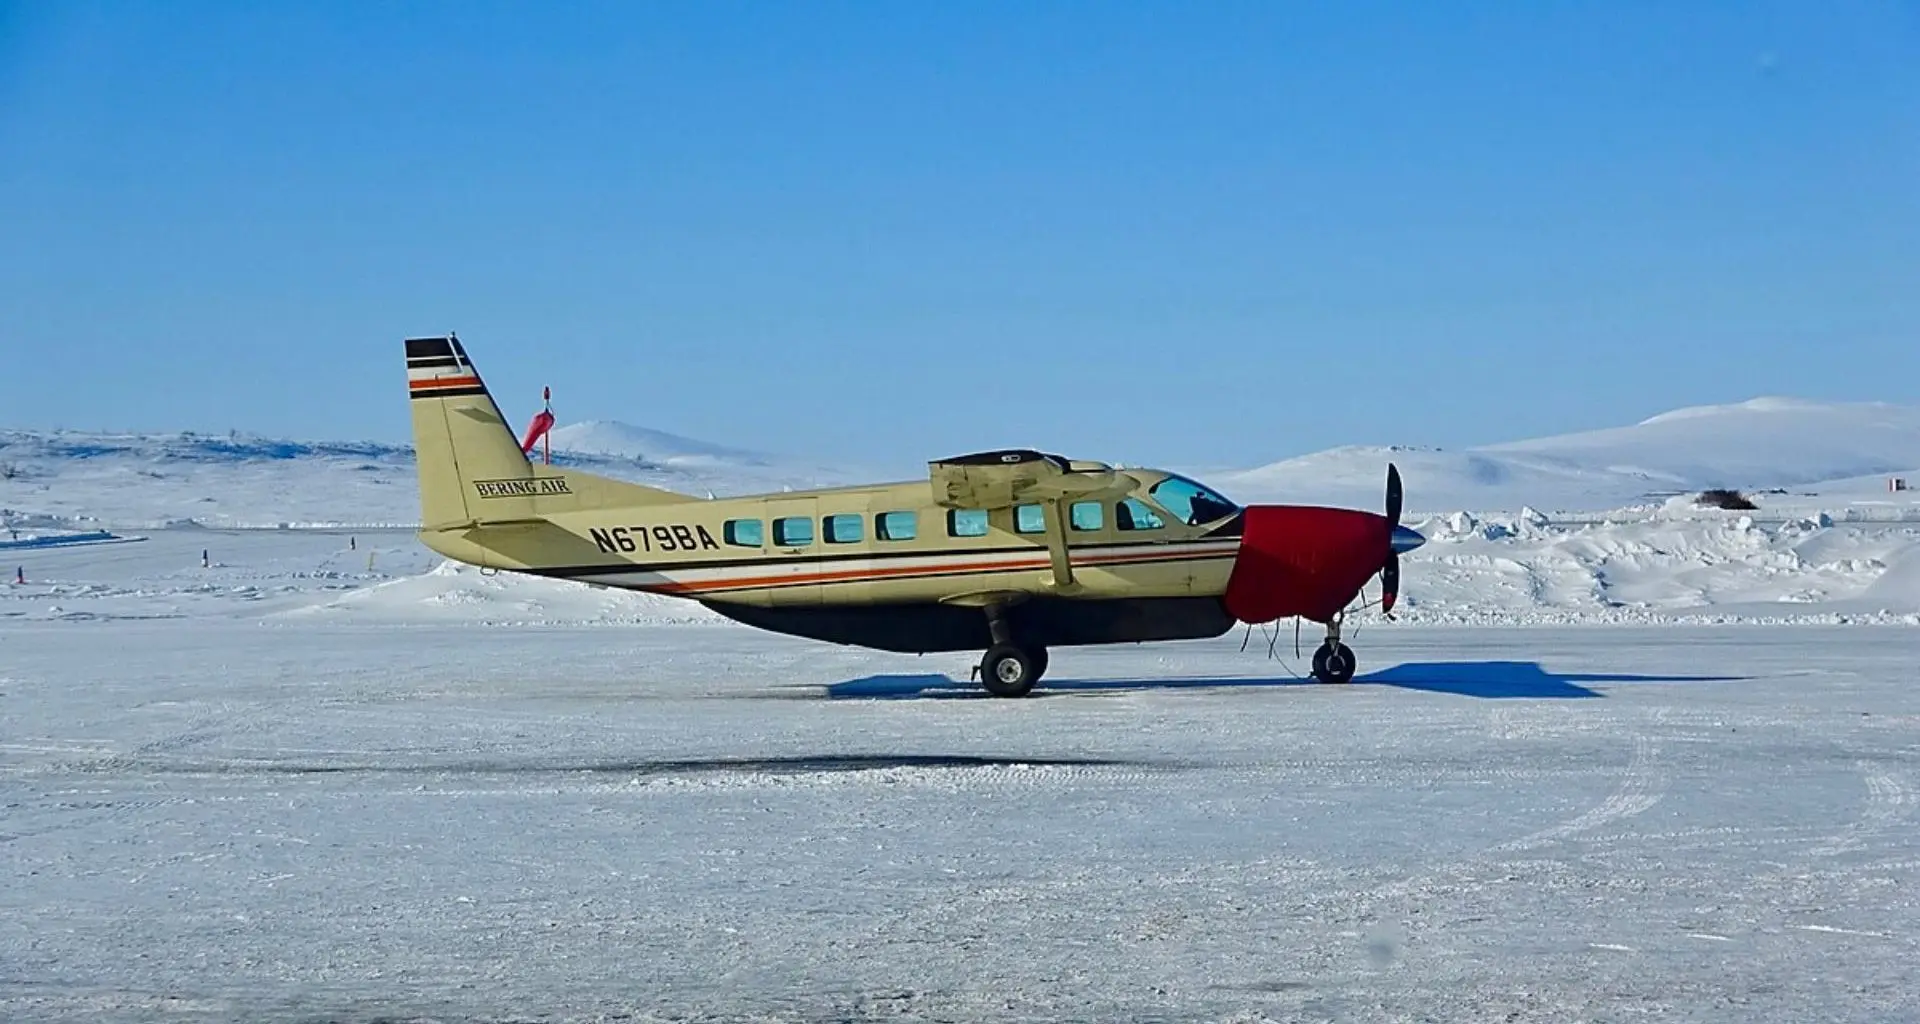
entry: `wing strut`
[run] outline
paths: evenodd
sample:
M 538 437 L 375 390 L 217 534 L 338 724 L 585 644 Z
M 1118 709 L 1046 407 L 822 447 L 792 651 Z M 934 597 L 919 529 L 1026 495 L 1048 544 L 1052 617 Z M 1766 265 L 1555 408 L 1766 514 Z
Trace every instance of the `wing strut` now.
M 1058 591 L 1069 591 L 1076 588 L 1068 549 L 1063 497 L 1042 501 L 1045 530 L 1053 574 L 1052 587 Z

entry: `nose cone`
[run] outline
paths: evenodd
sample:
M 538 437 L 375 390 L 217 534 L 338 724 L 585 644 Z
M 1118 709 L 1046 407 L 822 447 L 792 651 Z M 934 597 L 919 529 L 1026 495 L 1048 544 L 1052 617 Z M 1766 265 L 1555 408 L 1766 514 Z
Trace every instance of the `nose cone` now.
M 1322 507 L 1254 505 L 1244 511 L 1242 540 L 1223 598 L 1227 611 L 1243 622 L 1258 623 L 1296 615 L 1325 623 L 1347 606 L 1388 557 L 1381 547 L 1383 518 L 1375 513 Z
M 1425 537 L 1413 529 L 1400 525 L 1396 525 L 1392 533 L 1390 543 L 1392 551 L 1396 554 L 1405 554 L 1422 546 L 1425 542 Z

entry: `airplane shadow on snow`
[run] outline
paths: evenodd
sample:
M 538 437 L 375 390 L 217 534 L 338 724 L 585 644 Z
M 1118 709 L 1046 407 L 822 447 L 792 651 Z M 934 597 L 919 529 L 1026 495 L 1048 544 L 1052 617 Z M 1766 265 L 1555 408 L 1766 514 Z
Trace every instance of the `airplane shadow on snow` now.
M 1583 684 L 1616 684 L 1738 681 L 1747 677 L 1711 675 L 1655 675 L 1616 673 L 1554 673 L 1536 662 L 1516 661 L 1406 663 L 1355 677 L 1351 686 L 1377 685 L 1487 699 L 1571 699 L 1604 697 L 1603 693 Z M 1138 691 L 1303 686 L 1323 685 L 1309 678 L 1288 677 L 1173 677 L 1157 679 L 1044 679 L 1033 693 L 1034 697 Z M 828 685 L 828 699 L 990 699 L 978 683 L 954 679 L 942 674 L 881 674 Z

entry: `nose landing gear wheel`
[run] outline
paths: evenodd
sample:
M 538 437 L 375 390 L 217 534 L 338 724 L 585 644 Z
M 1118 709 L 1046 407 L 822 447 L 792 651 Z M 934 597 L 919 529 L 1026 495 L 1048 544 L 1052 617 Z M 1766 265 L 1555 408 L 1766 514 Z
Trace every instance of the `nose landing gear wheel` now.
M 1350 683 L 1355 673 L 1356 660 L 1352 650 L 1342 643 L 1330 640 L 1317 649 L 1313 657 L 1312 666 L 1312 676 L 1322 683 L 1341 684 Z
M 981 678 L 988 692 L 999 697 L 1021 697 L 1029 693 L 1046 667 L 1047 659 L 1043 650 L 1030 651 L 1008 644 L 997 644 L 987 651 L 980 665 Z

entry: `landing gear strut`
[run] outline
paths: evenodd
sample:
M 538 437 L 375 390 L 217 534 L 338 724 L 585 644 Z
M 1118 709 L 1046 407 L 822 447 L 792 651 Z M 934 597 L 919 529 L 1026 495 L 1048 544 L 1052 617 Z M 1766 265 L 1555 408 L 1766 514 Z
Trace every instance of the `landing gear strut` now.
M 988 692 L 997 697 L 1021 697 L 1029 693 L 1048 666 L 1048 655 L 1043 647 L 1022 645 L 1013 641 L 1011 629 L 1000 606 L 991 606 L 987 610 L 993 644 L 986 652 L 977 669 Z
M 1312 661 L 1312 676 L 1322 683 L 1341 684 L 1350 683 L 1355 673 L 1356 660 L 1352 650 L 1339 640 L 1343 616 L 1337 614 L 1327 625 L 1327 638 L 1315 652 Z

